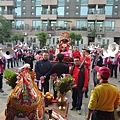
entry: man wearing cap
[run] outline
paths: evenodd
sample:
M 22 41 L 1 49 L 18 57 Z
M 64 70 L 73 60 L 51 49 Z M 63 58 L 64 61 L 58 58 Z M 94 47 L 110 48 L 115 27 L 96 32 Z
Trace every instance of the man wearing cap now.
M 110 69 L 105 66 L 101 67 L 97 66 L 96 65 L 94 69 L 97 71 L 97 78 L 100 82 L 100 84 L 95 87 L 92 91 L 90 99 L 88 106 L 88 115 L 86 117 L 87 120 L 89 120 L 91 116 L 91 120 L 115 120 L 114 117 L 114 110 L 118 108 L 120 98 L 119 94 L 119 90 L 116 85 L 110 84 L 108 81 L 108 77 L 109 79 L 111 72 L 110 74 Z M 92 114 L 92 117 L 91 115 Z
M 98 50 L 94 51 L 94 57 L 92 65 L 93 73 L 93 78 L 94 86 L 95 86 L 99 83 L 99 79 L 98 81 L 96 77 L 97 75 L 97 71 L 93 68 L 96 66 L 100 66 L 101 68 L 103 61 L 103 60 L 101 56 L 100 56 L 98 51 L 96 51 Z

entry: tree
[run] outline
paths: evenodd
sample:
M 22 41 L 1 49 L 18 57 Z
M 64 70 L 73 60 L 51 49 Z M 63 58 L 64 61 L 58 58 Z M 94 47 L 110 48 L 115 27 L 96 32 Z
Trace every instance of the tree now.
M 47 33 L 46 33 L 42 31 L 36 34 L 37 38 L 40 42 L 40 48 L 44 47 L 46 45 L 47 39 L 49 39 L 50 38 Z
M 21 34 L 15 33 L 14 35 L 10 37 L 11 42 L 12 41 L 15 41 L 17 45 L 17 41 L 20 40 L 22 43 L 24 40 L 24 36 Z
M 6 19 L 5 17 L 1 16 L 0 17 L 0 42 L 3 43 L 3 41 L 8 41 L 10 37 L 10 33 L 12 26 L 11 22 L 7 20 Z
M 70 37 L 73 45 L 75 42 L 75 32 L 70 32 Z
M 74 32 L 70 32 L 70 37 L 72 41 L 73 45 L 75 42 L 76 41 L 77 41 L 77 45 L 79 45 L 79 42 L 82 38 L 81 34 L 77 34 Z
M 80 41 L 82 37 L 81 34 L 75 34 L 75 38 L 77 41 L 77 46 L 79 46 L 79 41 Z

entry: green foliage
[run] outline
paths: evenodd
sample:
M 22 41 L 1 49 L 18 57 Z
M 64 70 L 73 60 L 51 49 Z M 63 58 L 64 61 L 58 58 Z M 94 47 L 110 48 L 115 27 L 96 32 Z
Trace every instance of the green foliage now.
M 15 33 L 14 35 L 10 37 L 10 40 L 13 41 L 17 42 L 19 39 L 22 43 L 24 40 L 24 36 L 21 34 Z
M 81 34 L 75 34 L 75 39 L 78 41 L 80 41 L 81 37 L 82 38 Z
M 63 78 L 55 84 L 55 90 L 59 91 L 61 94 L 65 94 L 66 93 L 70 90 L 72 89 L 75 84 L 75 83 L 72 78 L 72 76 L 68 76 L 64 78 Z
M 2 16 L 0 16 L 0 42 L 2 43 L 4 41 L 8 41 L 10 36 L 10 32 L 12 27 L 12 25 L 10 21 L 6 20 L 6 18 Z
M 96 33 L 96 30 L 92 30 L 91 33 L 93 35 L 97 34 Z
M 70 32 L 70 38 L 73 40 L 75 40 L 75 32 Z
M 50 38 L 47 33 L 46 33 L 42 31 L 36 34 L 37 38 L 40 42 L 40 48 L 42 48 L 46 45 L 47 39 L 49 39 Z
M 72 43 L 75 43 L 76 39 L 78 44 L 79 42 L 82 38 L 81 34 L 77 34 L 74 32 L 70 32 L 70 37 L 72 41 Z
M 7 84 L 13 88 L 16 86 L 17 76 L 18 75 L 14 72 L 10 70 L 5 70 L 3 74 L 3 75 L 6 80 L 6 84 Z

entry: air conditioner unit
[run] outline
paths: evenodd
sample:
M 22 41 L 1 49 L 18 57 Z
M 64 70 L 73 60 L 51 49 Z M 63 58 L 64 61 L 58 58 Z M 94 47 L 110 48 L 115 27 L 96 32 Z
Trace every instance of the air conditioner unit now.
M 27 36 L 27 32 L 24 32 L 23 35 L 26 36 Z
M 102 37 L 102 35 L 97 35 L 97 39 L 101 39 Z

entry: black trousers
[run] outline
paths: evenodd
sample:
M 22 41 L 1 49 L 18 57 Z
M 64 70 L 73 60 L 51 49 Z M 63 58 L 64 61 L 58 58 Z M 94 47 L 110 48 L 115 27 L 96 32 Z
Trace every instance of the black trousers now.
M 44 94 L 47 92 L 49 92 L 49 82 L 46 82 L 42 83 L 42 86 L 40 90 L 42 93 L 44 90 Z M 39 82 L 37 82 L 37 86 L 39 87 Z
M 0 89 L 2 89 L 3 85 L 3 74 L 0 74 Z
M 98 111 L 93 111 L 92 114 L 91 120 L 115 120 L 114 116 L 114 112 L 110 112 Z
M 55 100 L 57 97 L 57 91 L 55 89 L 55 84 L 53 84 L 53 86 L 54 98 Z
M 10 65 L 9 65 L 11 62 L 11 68 L 13 68 L 13 61 L 11 57 L 9 60 L 8 58 L 8 62 L 7 66 L 9 70 Z
M 74 108 L 75 106 L 77 110 L 81 110 L 82 103 L 83 95 L 84 92 L 80 89 L 76 88 L 73 88 L 72 91 L 72 100 L 73 98 L 72 105 Z
M 117 69 L 118 65 L 112 65 L 111 63 L 110 68 L 111 72 L 111 76 L 112 78 L 114 73 L 114 77 L 117 78 Z

